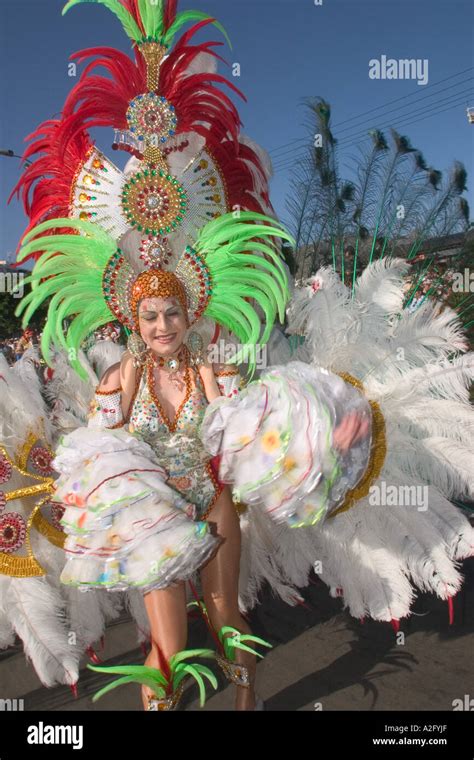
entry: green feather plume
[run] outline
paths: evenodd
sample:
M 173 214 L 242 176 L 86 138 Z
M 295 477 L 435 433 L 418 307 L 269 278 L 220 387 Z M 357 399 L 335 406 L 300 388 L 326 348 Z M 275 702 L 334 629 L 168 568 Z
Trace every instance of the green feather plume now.
M 93 702 L 97 701 L 100 697 L 121 685 L 132 683 L 138 683 L 149 687 L 158 698 L 165 698 L 166 694 L 176 690 L 184 679 L 191 677 L 197 682 L 199 688 L 201 708 L 204 704 L 206 696 L 205 684 L 203 676 L 209 681 L 213 688 L 217 689 L 217 679 L 210 669 L 200 663 L 189 663 L 185 661 L 193 657 L 198 657 L 210 659 L 214 659 L 214 652 L 209 649 L 195 649 L 193 650 L 182 650 L 171 657 L 169 661 L 170 675 L 168 679 L 160 669 L 136 665 L 114 666 L 110 667 L 87 665 L 90 670 L 101 673 L 122 675 L 122 677 L 108 684 L 93 696 Z
M 154 2 L 147 0 L 139 0 L 138 7 L 140 18 L 145 34 L 141 30 L 134 17 L 122 4 L 119 0 L 69 0 L 61 11 L 64 16 L 72 7 L 84 3 L 97 3 L 106 7 L 119 19 L 126 34 L 134 43 L 139 44 L 146 41 L 155 41 L 170 47 L 178 31 L 187 23 L 209 19 L 213 18 L 204 12 L 190 10 L 178 13 L 174 21 L 168 29 L 164 29 L 164 0 L 158 0 Z M 223 26 L 218 21 L 212 20 L 213 24 L 223 35 L 231 48 L 231 42 Z
M 129 38 L 136 42 L 139 42 L 143 40 L 143 35 L 139 27 L 136 23 L 133 17 L 125 7 L 117 0 L 69 0 L 62 10 L 62 15 L 65 15 L 69 9 L 81 3 L 99 3 L 103 5 L 116 15 L 122 25 L 125 32 Z
M 212 295 L 204 315 L 225 326 L 238 337 L 243 346 L 232 359 L 230 363 L 240 363 L 249 357 L 249 374 L 253 375 L 256 364 L 256 344 L 266 345 L 277 316 L 283 323 L 286 305 L 290 297 L 287 274 L 280 255 L 271 238 L 279 238 L 294 242 L 288 232 L 275 219 L 253 212 L 241 212 L 237 218 L 232 212 L 211 221 L 200 231 L 194 248 L 204 258 L 212 279 Z M 263 331 L 255 309 L 246 299 L 253 299 L 262 309 L 265 315 L 265 325 Z M 268 257 L 270 261 L 252 252 L 259 251 Z
M 41 341 L 41 348 L 47 364 L 52 367 L 52 345 L 67 352 L 71 365 L 82 379 L 87 379 L 87 374 L 78 359 L 81 344 L 92 332 L 109 322 L 113 316 L 104 297 L 102 281 L 105 268 L 117 247 L 116 242 L 97 225 L 78 220 L 54 219 L 38 225 L 25 236 L 18 258 L 20 262 L 32 253 L 43 252 L 32 272 L 22 284 L 31 286 L 31 291 L 22 299 L 15 312 L 25 328 L 38 308 L 50 297 L 48 314 Z M 284 320 L 285 308 L 290 296 L 286 271 L 274 241 L 275 237 L 293 241 L 282 226 L 272 218 L 252 212 L 241 212 L 238 218 L 230 213 L 209 222 L 199 233 L 194 247 L 204 258 L 212 279 L 212 294 L 204 315 L 227 327 L 239 340 L 243 347 L 232 359 L 233 364 L 249 359 L 249 373 L 254 374 L 256 363 L 256 346 L 267 343 L 276 319 Z M 68 229 L 79 234 L 43 234 L 56 229 Z M 254 301 L 262 309 L 264 316 L 263 328 L 255 307 L 248 300 Z M 65 335 L 63 328 L 64 320 L 71 322 Z
M 24 329 L 34 313 L 48 297 L 52 297 L 48 309 L 47 321 L 41 338 L 41 349 L 46 362 L 52 367 L 51 345 L 67 351 L 71 365 L 83 380 L 89 377 L 78 359 L 81 343 L 90 333 L 109 322 L 113 316 L 104 298 L 102 287 L 103 272 L 110 258 L 116 251 L 116 242 L 97 225 L 77 220 L 65 219 L 54 219 L 38 225 L 25 236 L 18 257 L 20 262 L 31 253 L 44 252 L 31 273 L 22 284 L 31 284 L 31 291 L 22 299 L 15 312 L 16 316 L 21 316 Z M 50 229 L 68 228 L 81 234 L 41 235 Z M 65 337 L 63 331 L 63 320 L 73 318 Z

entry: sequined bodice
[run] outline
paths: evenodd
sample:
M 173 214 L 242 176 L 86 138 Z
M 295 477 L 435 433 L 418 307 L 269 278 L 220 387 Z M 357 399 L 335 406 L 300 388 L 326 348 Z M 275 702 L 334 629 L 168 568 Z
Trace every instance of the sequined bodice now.
M 180 410 L 177 418 L 174 422 L 174 429 L 170 430 L 163 418 L 157 403 L 153 397 L 153 389 L 149 388 L 149 376 L 146 368 L 141 377 L 130 415 L 130 431 L 146 441 L 154 450 L 160 460 L 167 469 L 173 472 L 183 472 L 206 462 L 210 459 L 209 453 L 204 450 L 199 437 L 199 430 L 208 403 L 199 373 L 192 370 L 195 382 L 195 387 Z

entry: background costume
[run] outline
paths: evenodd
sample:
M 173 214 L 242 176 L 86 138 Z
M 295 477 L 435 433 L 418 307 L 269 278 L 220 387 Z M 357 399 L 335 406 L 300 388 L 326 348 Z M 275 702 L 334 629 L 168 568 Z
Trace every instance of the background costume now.
M 153 287 L 147 275 L 160 271 L 162 283 L 172 274 L 183 286 L 195 344 L 216 343 L 225 329 L 236 344 L 269 346 L 267 368 L 253 381 L 257 356 L 250 350 L 248 383 L 231 368 L 222 381 L 223 396 L 208 405 L 199 383 L 170 430 L 155 399 L 145 356 L 128 420 L 122 418 L 119 387 L 109 394 L 95 393 L 89 417 L 71 431 L 48 425 L 47 414 L 23 413 L 21 425 L 4 409 L 2 480 L 8 502 L 18 504 L 17 512 L 6 510 L 1 519 L 15 525 L 16 539 L 7 546 L 4 526 L 0 603 L 3 646 L 19 633 L 43 683 L 76 682 L 81 652 L 100 638 L 106 621 L 118 608 L 121 590 L 144 638 L 147 627 L 141 593 L 192 577 L 217 545 L 206 521 L 222 483 L 229 483 L 240 509 L 243 538 L 240 589 L 241 610 L 252 608 L 265 581 L 289 604 L 295 604 L 315 565 L 333 595 L 341 596 L 353 615 L 393 621 L 409 614 L 415 588 L 432 591 L 449 601 L 462 584 L 458 561 L 473 554 L 473 529 L 449 498 L 472 497 L 472 412 L 468 398 L 474 367 L 454 311 L 437 312 L 429 302 L 413 313 L 403 311 L 403 281 L 409 265 L 394 258 L 371 264 L 358 280 L 354 295 L 326 268 L 293 291 L 278 241 L 291 239 L 274 218 L 268 195 L 268 165 L 263 151 L 242 135 L 235 105 L 217 85 L 237 89 L 216 72 L 216 43 L 192 44 L 193 34 L 213 20 L 194 12 L 177 15 L 175 2 L 150 4 L 142 0 L 108 2 L 135 44 L 135 60 L 109 47 L 80 52 L 73 58 L 89 62 L 65 103 L 61 119 L 40 125 L 24 157 L 35 158 L 18 185 L 31 221 L 21 241 L 19 260 L 35 259 L 30 292 L 18 307 L 25 324 L 44 299 L 52 297 L 40 347 L 48 364 L 59 367 L 66 356 L 90 394 L 94 373 L 80 347 L 93 330 L 117 318 L 137 340 L 136 304 Z M 17 455 L 30 423 L 33 439 L 54 447 L 39 490 L 29 492 L 34 508 L 15 483 L 27 477 L 30 448 Z M 333 431 L 351 410 L 369 421 L 369 434 L 342 456 L 333 445 Z M 114 146 L 133 154 L 123 173 L 92 144 L 87 130 L 98 125 L 115 128 Z M 295 354 L 273 324 L 287 314 L 287 333 L 306 338 Z M 74 650 L 67 646 L 61 614 L 78 621 L 79 641 Z M 28 541 L 35 526 L 42 537 L 41 562 L 36 561 Z M 22 398 L 23 387 L 7 372 L 8 398 Z M 188 20 L 199 21 L 168 50 L 174 36 Z M 54 629 L 55 655 L 44 641 Z M 98 66 L 106 67 L 109 78 L 95 73 Z M 242 350 L 233 361 L 242 365 Z

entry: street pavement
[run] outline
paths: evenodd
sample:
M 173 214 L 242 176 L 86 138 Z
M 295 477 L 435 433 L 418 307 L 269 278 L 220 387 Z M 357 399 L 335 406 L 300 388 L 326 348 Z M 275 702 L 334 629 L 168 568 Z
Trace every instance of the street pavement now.
M 449 624 L 448 604 L 431 595 L 420 595 L 416 600 L 411 618 L 401 621 L 399 636 L 389 623 L 360 622 L 343 610 L 341 601 L 330 597 L 326 586 L 315 576 L 303 591 L 305 603 L 292 608 L 276 599 L 268 591 L 261 593 L 261 603 L 248 616 L 254 635 L 261 636 L 272 643 L 272 650 L 260 648 L 265 655 L 257 670 L 257 691 L 265 701 L 265 711 L 368 711 L 375 710 L 452 711 L 455 699 L 474 698 L 474 557 L 464 562 L 462 570 L 466 579 L 463 589 L 454 600 L 454 624 Z M 87 657 L 81 670 L 77 699 L 68 687 L 44 688 L 19 645 L 0 652 L 0 680 L 3 698 L 23 698 L 26 711 L 136 711 L 141 710 L 140 687 L 132 684 L 118 688 L 93 704 L 91 696 L 108 681 L 108 677 L 85 669 Z M 104 664 L 143 664 L 144 655 L 137 643 L 135 624 L 124 615 L 107 627 L 104 649 L 97 652 Z M 228 683 L 216 664 L 213 668 L 219 683 L 218 692 L 208 689 L 208 700 L 203 708 L 199 706 L 197 685 L 189 684 L 179 708 L 186 711 L 221 711 L 233 709 L 235 687 Z M 214 645 L 202 619 L 192 618 L 189 627 L 188 648 Z

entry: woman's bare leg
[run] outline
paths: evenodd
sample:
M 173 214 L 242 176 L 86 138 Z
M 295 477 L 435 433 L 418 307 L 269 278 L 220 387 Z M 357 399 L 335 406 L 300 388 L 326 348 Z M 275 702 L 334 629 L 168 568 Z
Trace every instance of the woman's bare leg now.
M 212 626 L 217 631 L 224 625 L 234 627 L 246 634 L 252 631 L 238 609 L 238 591 L 241 544 L 240 522 L 228 487 L 226 487 L 218 499 L 209 516 L 209 521 L 217 525 L 217 533 L 225 539 L 212 559 L 200 569 L 200 574 L 204 600 Z M 236 661 L 249 669 L 250 688 L 236 686 L 236 710 L 255 710 L 255 693 L 254 689 L 256 666 L 256 657 L 237 648 L 236 653 Z
M 152 648 L 144 664 L 150 667 L 161 668 L 158 654 L 158 645 L 162 654 L 168 661 L 172 655 L 186 648 L 187 640 L 187 616 L 185 582 L 181 582 L 162 590 L 156 590 L 144 595 L 144 602 L 150 623 L 152 644 Z M 152 690 L 142 685 L 142 697 L 144 708 L 147 709 L 148 702 L 147 697 L 152 694 Z

